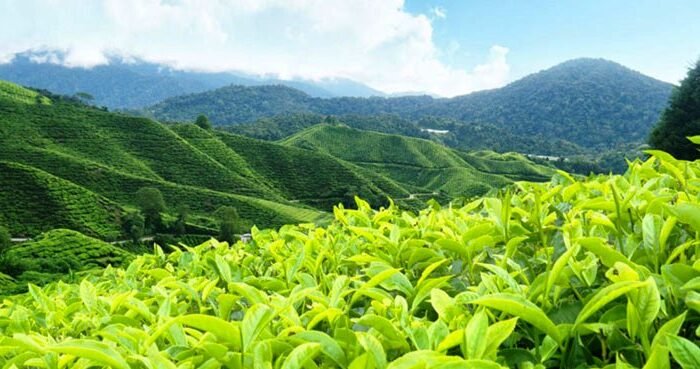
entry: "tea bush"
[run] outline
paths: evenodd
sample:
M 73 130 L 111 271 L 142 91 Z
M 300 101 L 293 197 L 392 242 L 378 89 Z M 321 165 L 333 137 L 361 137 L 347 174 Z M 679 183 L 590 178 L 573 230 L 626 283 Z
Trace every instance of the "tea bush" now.
M 495 196 L 480 198 L 460 207 L 441 208 L 436 202 L 418 214 L 401 211 L 394 206 L 374 211 L 358 198 L 358 209 L 335 208 L 335 220 L 326 227 L 303 225 L 253 231 L 253 241 L 231 245 L 213 240 L 192 248 L 186 246 L 167 255 L 157 248 L 153 254 L 137 257 L 127 268 L 111 268 L 74 284 L 59 282 L 40 288 L 30 285 L 28 294 L 7 298 L 0 307 L 0 362 L 4 367 L 71 368 L 443 368 L 699 368 L 700 353 L 698 342 L 700 313 L 700 261 L 698 257 L 700 224 L 700 163 L 678 161 L 661 152 L 644 162 L 635 161 L 624 176 L 600 176 L 579 180 L 559 171 L 547 184 L 519 182 Z

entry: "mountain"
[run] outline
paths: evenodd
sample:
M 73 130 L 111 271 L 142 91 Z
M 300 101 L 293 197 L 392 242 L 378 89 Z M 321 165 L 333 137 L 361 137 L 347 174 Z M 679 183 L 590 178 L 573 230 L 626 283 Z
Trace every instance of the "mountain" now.
M 164 219 L 174 219 L 178 208 L 189 208 L 187 233 L 212 234 L 216 227 L 215 210 L 222 206 L 233 206 L 238 210 L 242 231 L 253 225 L 268 227 L 292 223 L 323 222 L 334 205 L 341 203 L 351 207 L 357 194 L 377 206 L 386 205 L 389 197 L 408 208 L 424 207 L 426 198 L 416 199 L 410 194 L 429 191 L 421 183 L 391 175 L 342 158 L 331 151 L 259 140 L 223 132 L 202 129 L 192 124 L 167 125 L 145 118 L 110 112 L 83 104 L 76 99 L 23 88 L 12 83 L 0 81 L 0 184 L 0 223 L 6 225 L 14 236 L 31 236 L 56 228 L 74 229 L 92 237 L 108 240 L 123 239 L 124 214 L 137 208 L 135 193 L 142 187 L 153 187 L 160 190 L 168 207 Z M 467 181 L 449 192 L 432 196 L 444 201 L 453 196 L 481 193 L 519 178 L 492 175 L 480 169 L 471 171 L 479 186 L 471 186 Z M 343 131 L 359 145 L 366 141 L 365 152 L 374 152 L 388 143 L 372 139 L 372 132 Z M 437 156 L 459 156 L 442 145 L 430 146 Z M 416 155 L 415 162 L 426 153 L 410 150 L 400 155 Z M 387 135 L 388 139 L 398 142 L 412 139 Z M 515 165 L 531 166 L 530 161 L 517 161 Z
M 244 123 L 281 114 L 300 113 L 314 113 L 324 115 L 364 115 L 393 114 L 415 122 L 425 118 L 450 119 L 455 126 L 476 124 L 503 130 L 507 136 L 525 136 L 533 138 L 540 144 L 530 147 L 527 153 L 557 155 L 579 150 L 611 149 L 621 144 L 642 143 L 664 107 L 672 90 L 672 85 L 643 75 L 611 61 L 599 59 L 575 59 L 526 77 L 501 88 L 447 99 L 437 99 L 427 96 L 354 98 L 350 97 L 322 99 L 282 86 L 263 86 L 253 87 L 229 86 L 207 92 L 171 98 L 146 109 L 146 113 L 159 119 L 191 122 L 198 114 L 206 113 L 215 124 L 228 125 Z M 458 142 L 469 137 L 465 133 L 454 138 Z M 552 146 L 554 140 L 562 141 L 562 145 Z M 431 124 L 419 128 L 439 128 Z M 566 147 L 564 151 L 558 152 L 556 146 Z M 467 148 L 457 143 L 457 147 Z
M 613 62 L 601 59 L 575 59 L 526 77 L 499 89 L 479 92 L 442 101 L 433 105 L 417 109 L 412 116 L 436 116 L 454 118 L 469 123 L 488 123 L 507 128 L 517 134 L 540 134 L 546 137 L 559 138 L 589 148 L 610 147 L 621 143 L 638 142 L 645 140 L 652 126 L 656 123 L 670 96 L 673 85 L 646 76 Z
M 253 86 L 231 85 L 214 90 L 170 98 L 144 109 L 143 113 L 161 120 L 172 121 L 193 121 L 198 114 L 206 114 L 212 122 L 218 125 L 230 125 L 251 122 L 257 119 L 281 114 L 300 113 L 313 113 L 325 115 L 363 115 L 394 114 L 408 117 L 419 108 L 424 108 L 434 104 L 438 101 L 428 96 L 410 96 L 394 98 L 376 97 L 363 98 L 355 97 L 317 98 L 296 89 L 281 85 Z
M 359 96 L 365 97 L 384 94 L 360 83 L 346 79 L 323 79 L 316 81 L 298 79 L 282 80 L 278 78 L 230 72 L 219 73 L 179 70 L 166 65 L 146 62 L 142 60 L 110 56 L 108 64 L 87 68 L 65 66 L 65 54 L 54 49 L 44 51 L 32 51 L 16 54 L 11 62 L 0 65 L 0 79 L 6 80 L 30 87 L 44 89 L 57 93 L 68 95 L 85 92 L 93 95 L 95 104 L 112 108 L 131 109 L 151 105 L 170 97 L 205 91 L 233 84 L 249 86 L 272 85 L 285 85 L 297 89 L 315 97 Z
M 165 121 L 193 121 L 198 114 L 205 113 L 214 124 L 224 125 L 250 121 L 263 117 L 289 113 L 305 112 L 315 110 L 313 98 L 299 90 L 285 86 L 277 85 L 248 87 L 240 85 L 232 85 L 210 91 L 171 98 L 149 108 L 147 114 Z
M 330 92 L 335 96 L 365 97 L 382 96 L 388 95 L 380 91 L 372 88 L 364 84 L 345 78 L 327 78 L 308 82 L 317 85 L 325 90 Z

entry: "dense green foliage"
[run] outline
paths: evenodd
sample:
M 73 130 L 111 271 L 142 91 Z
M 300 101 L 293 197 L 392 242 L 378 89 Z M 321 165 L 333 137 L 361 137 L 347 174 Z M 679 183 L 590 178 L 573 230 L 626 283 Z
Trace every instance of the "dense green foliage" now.
M 215 214 L 218 219 L 219 223 L 219 232 L 218 239 L 225 242 L 234 243 L 236 240 L 235 232 L 236 234 L 236 228 L 239 217 L 236 208 L 225 206 L 218 209 Z
M 657 120 L 671 92 L 672 85 L 650 78 L 609 61 L 588 59 L 576 59 L 526 77 L 502 88 L 474 93 L 449 99 L 434 99 L 428 96 L 391 98 L 314 98 L 290 88 L 281 86 L 267 86 L 253 87 L 231 86 L 211 91 L 168 99 L 147 109 L 147 113 L 164 120 L 191 121 L 203 111 L 215 124 L 224 125 L 244 123 L 281 114 L 308 113 L 339 116 L 350 115 L 366 116 L 391 114 L 417 121 L 423 118 L 449 118 L 458 126 L 479 124 L 468 128 L 452 127 L 454 146 L 460 148 L 479 149 L 469 146 L 471 134 L 477 131 L 476 127 L 493 127 L 505 133 L 499 142 L 499 131 L 484 136 L 499 144 L 487 148 L 509 150 L 517 148 L 531 154 L 568 155 L 575 151 L 610 149 L 622 144 L 643 143 L 652 126 Z M 280 124 L 273 122 L 263 122 L 261 129 L 249 128 L 257 137 L 274 136 L 276 131 L 289 132 L 286 128 L 276 129 Z M 507 143 L 510 137 L 525 137 L 512 144 Z M 428 122 L 423 128 L 437 128 Z
M 69 228 L 103 239 L 117 239 L 120 232 L 117 219 L 120 208 L 118 204 L 73 183 L 38 169 L 19 164 L 0 161 L 0 223 L 8 227 L 12 234 L 18 237 L 33 235 L 56 228 Z
M 687 137 L 700 134 L 700 61 L 698 61 L 671 96 L 669 105 L 663 113 L 659 122 L 650 135 L 649 142 L 652 147 L 665 151 L 680 159 L 691 160 L 700 158 L 696 145 L 687 140 Z
M 386 177 L 369 173 L 357 166 L 323 153 L 261 141 L 253 140 L 236 135 L 220 134 L 219 138 L 228 146 L 234 148 L 265 179 L 265 183 L 281 191 L 286 198 L 315 206 L 324 209 L 331 209 L 336 203 L 348 201 L 348 191 L 355 193 L 350 195 L 350 200 L 357 194 L 364 196 L 375 204 L 385 202 L 387 197 L 407 197 L 409 191 Z
M 516 134 L 510 129 L 487 123 L 473 123 L 469 124 L 450 118 L 441 118 L 425 117 L 415 123 L 419 126 L 441 131 L 448 131 L 444 133 L 435 133 L 430 135 L 431 139 L 451 147 L 464 150 L 490 150 L 498 152 L 509 152 L 532 153 L 539 155 L 566 156 L 585 153 L 586 149 L 570 142 L 559 138 L 548 137 L 542 134 Z
M 609 61 L 589 59 L 578 59 L 563 63 L 547 70 L 528 76 L 501 89 L 480 92 L 452 99 L 441 105 L 435 105 L 420 110 L 416 114 L 452 117 L 467 122 L 489 123 L 506 128 L 519 135 L 541 135 L 546 138 L 562 139 L 587 148 L 611 148 L 623 143 L 643 142 L 665 106 L 673 85 L 650 78 Z
M 157 188 L 151 187 L 143 187 L 138 190 L 135 195 L 137 204 L 144 216 L 144 226 L 148 229 L 155 231 L 163 230 L 163 223 L 161 214 L 167 210 L 166 205 L 161 192 Z
M 211 124 L 208 118 L 204 115 L 200 114 L 195 121 L 195 123 L 198 127 L 203 129 L 208 130 L 212 128 Z
M 58 229 L 44 233 L 35 240 L 15 245 L 9 248 L 4 254 L 3 268 L 7 274 L 16 275 L 22 272 L 31 271 L 67 274 L 71 270 L 78 270 L 111 265 L 117 265 L 124 261 L 128 254 L 120 248 L 71 230 Z
M 4 81 L 0 81 L 0 99 L 11 102 L 26 104 L 50 104 L 50 100 L 47 98 L 42 96 L 36 91 L 26 89 L 11 83 Z
M 71 230 L 63 229 L 57 229 L 42 234 L 35 240 L 14 245 L 5 250 L 2 254 L 0 265 L 1 272 L 11 277 L 16 283 L 0 283 L 0 294 L 4 294 L 21 291 L 26 291 L 27 282 L 42 284 L 55 280 L 68 277 L 70 273 L 105 267 L 109 265 L 118 266 L 130 260 L 132 255 L 116 245 L 112 245 Z
M 280 114 L 315 111 L 312 107 L 313 102 L 324 100 L 314 98 L 298 90 L 283 85 L 253 86 L 231 85 L 214 90 L 170 98 L 149 108 L 147 113 L 161 120 L 170 121 L 192 121 L 201 113 L 205 113 L 214 124 L 225 125 L 252 121 L 262 117 L 272 116 Z
M 632 160 L 642 156 L 639 143 L 622 144 L 604 151 L 590 150 L 561 139 L 546 138 L 541 134 L 531 135 L 516 134 L 506 129 L 490 124 L 475 123 L 469 124 L 450 118 L 425 117 L 416 121 L 394 115 L 359 116 L 351 115 L 332 117 L 309 113 L 295 113 L 263 118 L 251 123 L 219 127 L 227 131 L 267 140 L 280 140 L 300 132 L 312 126 L 329 122 L 341 123 L 359 129 L 428 139 L 461 150 L 488 150 L 498 152 L 519 152 L 524 153 L 533 152 L 532 148 L 537 147 L 537 155 L 530 155 L 531 159 L 546 165 L 552 165 L 569 172 L 582 174 L 597 173 L 623 173 L 627 167 L 626 159 Z
M 0 254 L 5 251 L 5 250 L 11 246 L 11 235 L 7 229 L 7 228 L 1 225 L 0 226 Z
M 230 245 L 213 241 L 165 255 L 159 248 L 153 255 L 138 256 L 127 268 L 109 268 L 78 283 L 56 283 L 43 288 L 31 286 L 28 294 L 8 298 L 0 308 L 1 326 L 0 363 L 9 367 L 214 368 L 505 368 L 697 368 L 700 313 L 699 198 L 700 164 L 678 161 L 657 151 L 648 162 L 634 162 L 625 176 L 598 176 L 579 181 L 562 172 L 546 184 L 520 182 L 497 195 L 480 198 L 461 207 L 431 207 L 418 213 L 402 212 L 393 205 L 376 211 L 358 198 L 358 210 L 336 209 L 334 222 L 322 229 L 311 225 L 285 226 L 277 230 L 253 230 L 253 242 Z
M 138 243 L 144 235 L 145 231 L 145 219 L 141 213 L 133 211 L 129 211 L 121 217 L 120 222 L 122 227 L 123 235 L 129 240 L 134 243 Z
M 219 206 L 228 205 L 236 207 L 247 224 L 269 225 L 311 221 L 320 216 L 319 212 L 285 201 L 282 196 L 256 180 L 249 166 L 226 166 L 199 150 L 167 127 L 147 119 L 135 118 L 105 112 L 61 99 L 53 100 L 52 104 L 19 103 L 14 99 L 0 99 L 0 157 L 11 162 L 4 163 L 0 189 L 0 222 L 5 223 L 14 235 L 34 235 L 47 230 L 60 227 L 73 229 L 102 238 L 117 238 L 121 227 L 118 223 L 120 209 L 138 206 L 134 193 L 143 186 L 157 188 L 173 209 L 186 204 L 192 211 L 191 222 L 201 226 L 216 226 L 210 215 Z M 229 149 L 231 157 L 237 155 Z

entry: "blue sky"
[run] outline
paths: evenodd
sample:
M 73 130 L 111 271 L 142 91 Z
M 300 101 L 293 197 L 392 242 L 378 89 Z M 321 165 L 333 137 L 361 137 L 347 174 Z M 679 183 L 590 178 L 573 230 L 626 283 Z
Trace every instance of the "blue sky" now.
M 516 78 L 570 59 L 580 57 L 599 57 L 613 60 L 649 75 L 676 84 L 685 74 L 688 67 L 700 57 L 700 1 L 694 0 L 506 0 L 491 1 L 455 0 L 432 1 L 428 0 L 406 0 L 405 9 L 414 14 L 433 13 L 433 38 L 437 46 L 446 53 L 440 58 L 452 66 L 469 67 L 475 63 L 475 52 L 496 44 L 509 48 L 508 62 L 511 67 L 511 78 Z M 442 17 L 434 15 L 436 8 Z
M 700 55 L 700 0 L 550 0 L 176 0 L 0 0 L 0 62 L 9 62 L 15 53 L 31 49 L 57 49 L 65 52 L 65 59 L 48 58 L 44 60 L 74 67 L 90 67 L 108 62 L 108 54 L 169 64 L 177 68 L 213 71 L 229 70 L 285 78 L 321 79 L 328 78 L 349 78 L 386 92 L 427 92 L 444 96 L 451 96 L 502 86 L 520 77 L 576 57 L 600 57 L 613 60 L 662 80 L 677 82 Z

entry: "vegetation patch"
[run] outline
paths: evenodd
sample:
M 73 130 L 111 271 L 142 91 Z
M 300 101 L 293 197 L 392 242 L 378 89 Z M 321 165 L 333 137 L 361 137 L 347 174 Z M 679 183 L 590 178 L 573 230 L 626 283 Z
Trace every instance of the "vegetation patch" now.
M 213 241 L 165 254 L 157 247 L 154 254 L 138 256 L 127 268 L 111 268 L 75 283 L 58 282 L 41 288 L 30 285 L 28 294 L 7 298 L 0 308 L 3 366 L 48 367 L 57 362 L 66 367 L 148 368 L 157 367 L 255 368 L 260 367 L 307 368 L 506 368 L 697 368 L 700 311 L 698 242 L 700 210 L 698 181 L 700 164 L 676 160 L 656 151 L 647 162 L 633 162 L 625 176 L 598 176 L 579 181 L 562 171 L 547 183 L 519 182 L 493 196 L 481 197 L 460 207 L 441 207 L 436 203 L 417 214 L 390 207 L 376 210 L 357 198 L 357 210 L 335 209 L 335 220 L 327 227 L 303 225 L 253 231 L 252 242 L 230 244 Z
M 51 100 L 30 89 L 24 88 L 12 83 L 4 81 L 0 81 L 0 99 L 25 104 L 51 104 Z
M 116 246 L 71 230 L 63 229 L 57 229 L 42 234 L 34 240 L 14 245 L 3 252 L 0 265 L 2 272 L 0 284 L 0 293 L 5 293 L 26 290 L 27 282 L 42 284 L 65 277 L 73 273 L 93 269 L 100 269 L 111 265 L 118 266 L 127 262 L 133 257 L 130 253 Z

